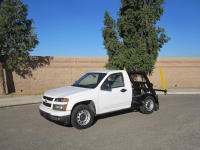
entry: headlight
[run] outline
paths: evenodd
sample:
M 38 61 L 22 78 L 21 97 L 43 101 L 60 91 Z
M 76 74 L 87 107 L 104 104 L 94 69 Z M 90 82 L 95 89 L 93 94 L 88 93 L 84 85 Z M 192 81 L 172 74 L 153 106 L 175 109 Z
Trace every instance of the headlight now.
M 67 98 L 55 98 L 55 101 L 58 102 L 68 102 L 70 100 Z
M 67 107 L 67 105 L 60 105 L 54 104 L 53 107 L 54 110 L 60 110 L 65 111 Z

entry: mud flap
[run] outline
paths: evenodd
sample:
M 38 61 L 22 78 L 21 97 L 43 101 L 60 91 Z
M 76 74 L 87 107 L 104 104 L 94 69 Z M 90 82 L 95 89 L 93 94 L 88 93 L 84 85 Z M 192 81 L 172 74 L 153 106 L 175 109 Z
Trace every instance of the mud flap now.
M 155 105 L 155 111 L 159 110 L 159 104 L 157 102 Z

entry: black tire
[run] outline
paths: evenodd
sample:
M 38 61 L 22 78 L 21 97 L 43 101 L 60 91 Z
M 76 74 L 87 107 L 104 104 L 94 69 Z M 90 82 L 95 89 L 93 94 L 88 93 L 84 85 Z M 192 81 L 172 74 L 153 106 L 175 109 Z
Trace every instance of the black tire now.
M 77 106 L 76 106 L 72 112 L 71 121 L 71 123 L 75 128 L 80 129 L 84 129 L 90 127 L 92 125 L 94 118 L 94 113 L 88 105 L 79 105 Z
M 146 114 L 150 114 L 154 111 L 155 107 L 155 100 L 152 96 L 148 96 L 144 99 L 143 103 L 144 102 L 143 106 L 140 106 L 140 109 L 141 113 Z

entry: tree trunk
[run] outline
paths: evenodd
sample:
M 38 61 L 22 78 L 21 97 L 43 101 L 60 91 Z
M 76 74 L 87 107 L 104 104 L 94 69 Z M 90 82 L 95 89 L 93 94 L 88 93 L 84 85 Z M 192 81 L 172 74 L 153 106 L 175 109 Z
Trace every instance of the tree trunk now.
M 0 95 L 5 95 L 6 94 L 5 91 L 5 81 L 4 76 L 2 63 L 0 61 Z

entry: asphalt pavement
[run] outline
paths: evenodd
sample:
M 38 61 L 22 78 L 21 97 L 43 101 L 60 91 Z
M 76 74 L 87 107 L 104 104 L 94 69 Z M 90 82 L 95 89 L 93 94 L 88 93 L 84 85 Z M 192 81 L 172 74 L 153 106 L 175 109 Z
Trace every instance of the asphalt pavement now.
M 95 117 L 95 121 L 91 127 L 83 130 L 78 130 L 70 125 L 66 125 L 62 123 L 54 122 L 46 119 L 41 116 L 38 110 L 39 103 L 30 105 L 24 105 L 13 107 L 6 107 L 0 108 L 0 150 L 58 150 L 135 150 L 200 150 L 200 117 L 199 113 L 200 99 L 200 94 L 176 95 L 169 94 L 167 95 L 159 95 L 160 101 L 160 106 L 158 111 L 154 111 L 152 114 L 146 115 L 136 111 L 126 110 L 110 113 Z
M 25 105 L 30 104 L 41 103 L 42 99 L 42 95 L 13 95 L 15 96 L 10 95 L 6 95 L 4 96 L 0 96 L 0 107 L 7 107 L 12 106 Z M 168 89 L 167 92 L 168 90 L 167 94 L 200 94 L 200 88 L 185 88 L 183 89 Z M 162 95 L 165 93 L 161 92 L 155 92 L 159 95 L 162 94 Z

